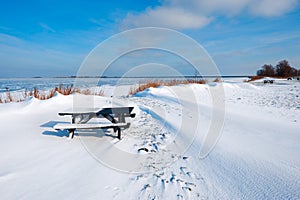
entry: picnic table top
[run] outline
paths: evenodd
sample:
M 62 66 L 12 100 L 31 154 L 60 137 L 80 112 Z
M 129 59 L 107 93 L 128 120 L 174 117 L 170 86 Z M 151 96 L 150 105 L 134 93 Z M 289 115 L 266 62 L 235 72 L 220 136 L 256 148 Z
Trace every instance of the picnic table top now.
M 62 130 L 65 129 L 89 129 L 106 128 L 121 127 L 128 126 L 128 123 L 121 123 L 111 124 L 113 123 L 107 124 L 102 124 L 96 123 L 98 124 L 93 123 L 89 123 L 88 125 L 87 123 L 81 124 L 73 124 L 59 123 L 61 124 L 56 124 L 54 127 L 54 129 Z
M 132 111 L 134 107 L 108 107 L 104 108 L 74 108 L 70 110 L 68 110 L 61 112 L 57 113 L 60 115 L 64 115 L 89 114 L 117 114 L 126 113 L 130 114 Z

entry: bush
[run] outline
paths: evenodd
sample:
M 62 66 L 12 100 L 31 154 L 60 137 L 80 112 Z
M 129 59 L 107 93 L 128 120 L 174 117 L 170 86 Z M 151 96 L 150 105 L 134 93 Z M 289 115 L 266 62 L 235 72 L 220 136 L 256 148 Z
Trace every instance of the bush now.
M 219 78 L 217 78 L 212 82 L 221 82 L 223 81 Z
M 261 79 L 265 76 L 253 76 L 248 80 L 245 82 L 249 82 Z
M 271 76 L 271 77 L 275 76 L 276 72 L 275 74 L 275 69 L 271 64 L 269 65 L 266 64 L 262 66 L 262 69 L 257 71 L 257 76 Z
M 151 87 L 155 88 L 159 86 L 172 86 L 182 84 L 204 84 L 207 82 L 204 80 L 179 80 L 173 79 L 175 80 L 167 81 L 157 81 L 159 80 L 153 81 L 148 81 L 144 83 L 139 83 L 138 88 L 132 87 L 130 89 L 129 95 L 133 95 L 139 92 L 143 91 L 148 88 L 152 88 Z
M 266 64 L 261 67 L 263 68 L 257 71 L 257 76 L 262 76 L 277 77 L 281 77 L 283 78 L 296 76 L 300 74 L 300 70 L 294 69 L 296 68 L 291 67 L 287 60 L 282 60 L 275 66 L 277 67 L 273 67 L 271 64 L 269 65 Z
M 67 86 L 64 87 L 61 83 L 59 86 L 60 87 L 56 87 L 47 92 L 43 91 L 41 91 L 37 88 L 36 87 L 32 90 L 28 92 L 26 89 L 23 94 L 21 99 L 14 99 L 10 92 L 8 88 L 6 88 L 6 98 L 0 96 L 0 103 L 16 102 L 20 102 L 23 101 L 29 97 L 33 97 L 38 99 L 40 100 L 44 100 L 49 99 L 55 96 L 56 91 L 57 92 L 63 95 L 69 95 L 74 93 L 78 93 L 86 95 L 91 95 L 104 96 L 104 91 L 101 89 L 100 91 L 92 93 L 89 89 L 84 89 L 82 90 L 78 88 L 73 88 L 73 85 Z

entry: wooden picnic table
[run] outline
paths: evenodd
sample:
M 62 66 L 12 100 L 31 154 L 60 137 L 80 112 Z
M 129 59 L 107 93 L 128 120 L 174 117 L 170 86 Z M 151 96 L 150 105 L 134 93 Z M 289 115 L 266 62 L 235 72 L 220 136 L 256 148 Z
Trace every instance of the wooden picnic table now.
M 126 117 L 134 118 L 135 114 L 131 112 L 135 107 L 111 107 L 107 108 L 77 108 L 73 110 L 57 113 L 61 116 L 70 115 L 71 117 L 71 123 L 69 124 L 63 123 L 59 123 L 54 126 L 54 129 L 59 130 L 69 130 L 69 138 L 74 138 L 74 131 L 77 129 L 102 129 L 113 128 L 114 132 L 118 132 L 118 138 L 121 139 L 121 128 L 128 128 L 130 125 L 130 123 L 126 123 Z M 94 118 L 105 118 L 111 123 L 107 124 L 103 124 L 97 123 L 98 124 L 87 123 Z

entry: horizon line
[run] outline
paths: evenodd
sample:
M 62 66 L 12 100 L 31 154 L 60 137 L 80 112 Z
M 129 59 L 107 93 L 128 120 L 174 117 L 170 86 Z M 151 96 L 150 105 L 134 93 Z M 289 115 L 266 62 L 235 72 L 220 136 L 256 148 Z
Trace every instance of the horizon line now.
M 25 77 L 0 77 L 0 79 L 14 79 L 31 78 L 35 79 L 44 78 L 221 78 L 230 78 L 247 77 L 251 77 L 256 75 L 196 75 L 198 76 L 192 75 L 174 76 L 123 76 L 87 76 L 78 76 L 72 75 L 70 76 L 59 76 L 45 77 L 41 76 Z

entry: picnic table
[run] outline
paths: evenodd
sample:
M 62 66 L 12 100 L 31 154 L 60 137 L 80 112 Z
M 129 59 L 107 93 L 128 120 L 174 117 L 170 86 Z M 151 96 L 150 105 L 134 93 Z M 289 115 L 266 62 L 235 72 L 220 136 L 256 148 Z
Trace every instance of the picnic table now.
M 69 134 L 69 138 L 73 139 L 74 135 L 74 131 L 77 129 L 105 129 L 112 128 L 116 134 L 118 132 L 117 138 L 121 140 L 121 128 L 129 128 L 130 123 L 126 123 L 126 117 L 134 118 L 135 114 L 131 112 L 135 107 L 111 107 L 107 108 L 79 108 L 69 111 L 57 113 L 61 116 L 71 115 L 71 123 L 60 123 L 56 124 L 53 128 L 57 130 L 68 130 Z M 87 123 L 94 118 L 105 118 L 111 123 Z

